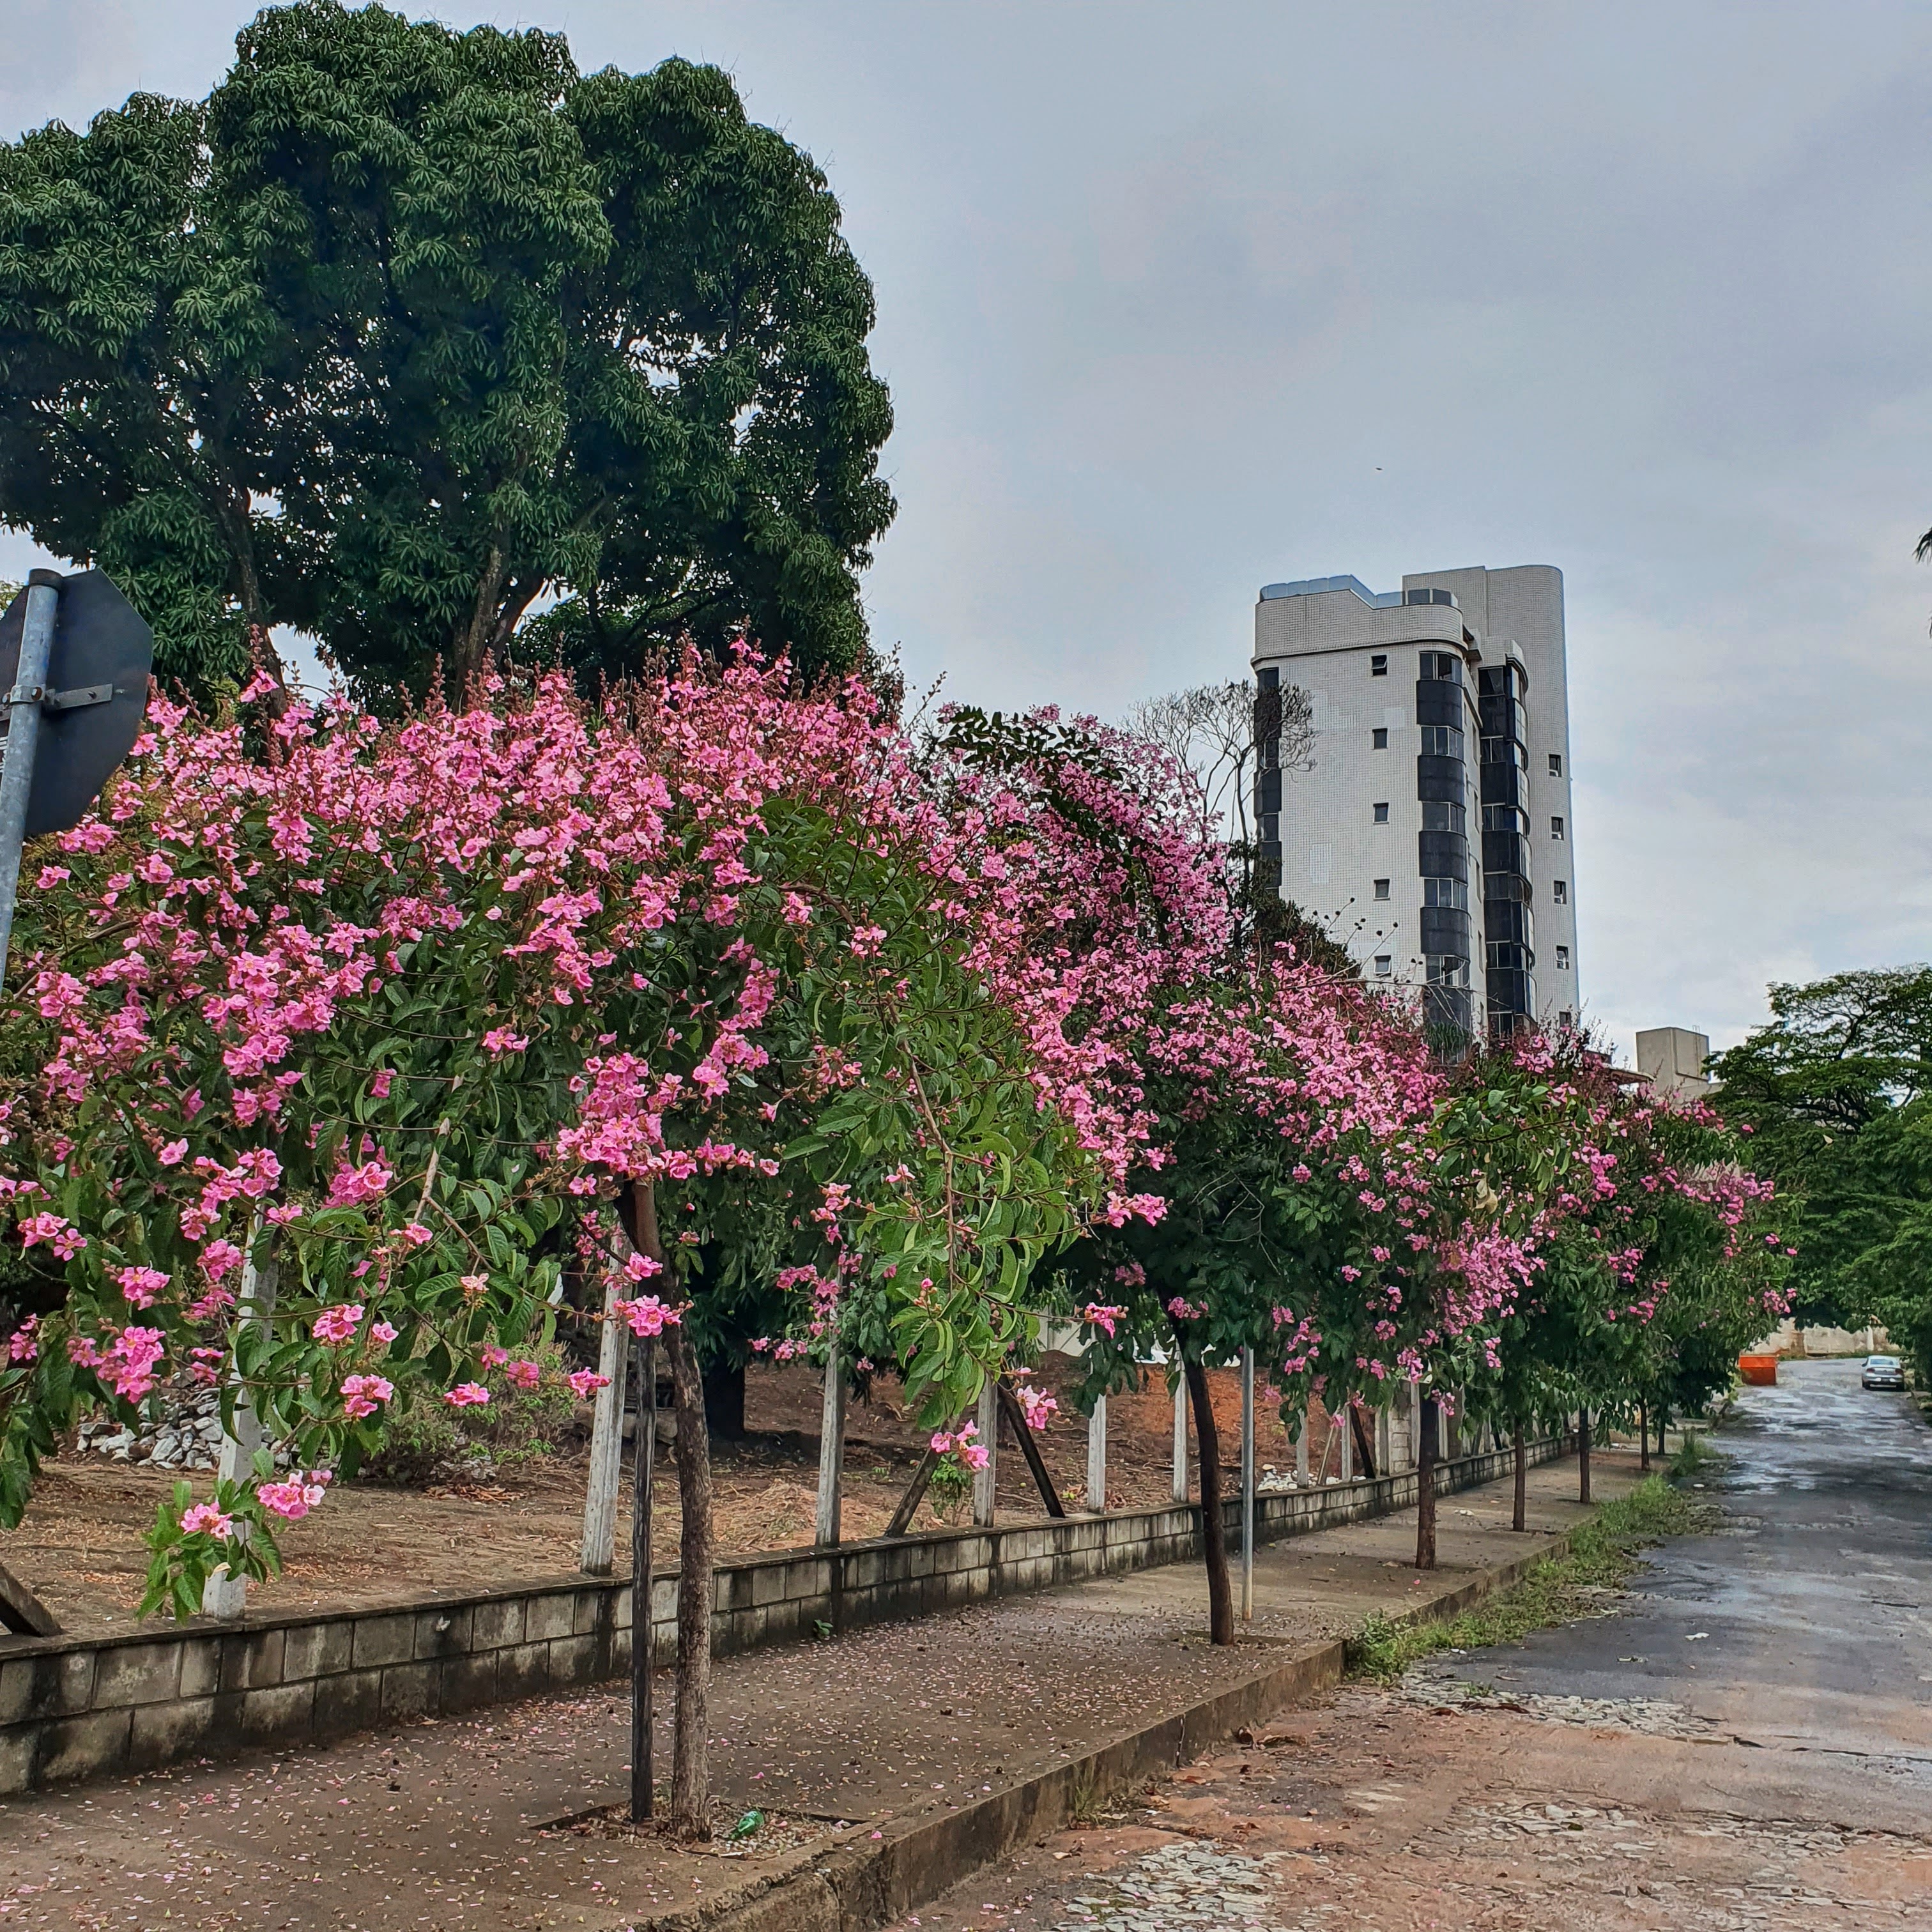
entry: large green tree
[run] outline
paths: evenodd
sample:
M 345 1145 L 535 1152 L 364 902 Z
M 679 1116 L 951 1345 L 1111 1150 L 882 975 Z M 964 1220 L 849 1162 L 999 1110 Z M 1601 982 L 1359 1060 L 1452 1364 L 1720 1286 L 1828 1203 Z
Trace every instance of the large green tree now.
M 587 680 L 632 670 L 653 650 L 686 634 L 716 650 L 742 630 L 814 673 L 855 664 L 866 646 L 857 577 L 895 507 L 875 460 L 892 416 L 866 351 L 873 294 L 840 232 L 838 206 L 811 158 L 747 117 L 728 75 L 675 59 L 644 75 L 578 74 L 561 36 L 411 22 L 382 8 L 304 0 L 262 12 L 238 37 L 233 69 L 203 103 L 136 95 L 80 134 L 55 122 L 0 150 L 0 521 L 114 574 L 155 627 L 162 671 L 200 688 L 239 676 L 275 625 L 310 632 L 364 690 L 425 687 L 438 658 L 454 690 L 492 650 L 562 659 Z
M 1883 1324 L 1914 1358 L 1922 1379 L 1932 1379 L 1932 967 L 1917 965 L 1891 970 L 1848 972 L 1804 986 L 1774 985 L 1769 991 L 1773 1020 L 1712 1062 L 1722 1085 L 1716 1101 L 1728 1120 L 1751 1131 L 1753 1163 L 1795 1199 L 1797 1215 L 1786 1223 L 1799 1250 L 1792 1278 L 1800 1321 Z

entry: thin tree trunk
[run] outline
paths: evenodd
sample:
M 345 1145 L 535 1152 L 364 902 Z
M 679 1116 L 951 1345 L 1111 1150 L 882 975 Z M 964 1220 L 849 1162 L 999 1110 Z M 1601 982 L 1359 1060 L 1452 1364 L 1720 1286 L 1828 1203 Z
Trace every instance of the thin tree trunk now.
M 1379 1474 L 1372 1441 L 1360 1409 L 1351 1400 L 1347 1407 L 1356 1454 L 1357 1473 L 1372 1480 Z
M 1640 1401 L 1640 1472 L 1648 1472 L 1652 1466 L 1647 1402 Z
M 1590 1454 L 1590 1414 L 1586 1406 L 1578 1411 L 1578 1456 L 1580 1487 L 1579 1502 L 1587 1505 L 1592 1502 Z
M 1232 1646 L 1235 1641 L 1235 1629 L 1221 1489 L 1221 1468 L 1217 1429 L 1212 1409 L 1204 1364 L 1183 1354 L 1184 1372 L 1194 1416 L 1199 1471 L 1204 1557 L 1209 1592 L 1210 1641 L 1216 1646 Z
M 1512 1430 L 1514 1466 L 1514 1483 L 1512 1530 L 1523 1532 L 1526 1526 L 1526 1432 L 1522 1423 L 1518 1420 Z
M 746 1433 L 745 1420 L 747 1372 L 744 1364 L 715 1364 L 703 1374 L 708 1424 L 711 1433 L 724 1440 L 741 1441 Z
M 261 586 L 253 541 L 254 530 L 249 495 L 245 490 L 232 488 L 216 504 L 217 520 L 227 540 L 233 569 L 232 584 L 249 632 L 250 649 L 259 668 L 268 670 L 280 688 L 268 700 L 267 708 L 272 716 L 280 718 L 290 704 L 286 670 L 271 639 L 272 616 Z
M 654 1338 L 642 1337 L 638 1342 L 639 1362 L 638 1424 L 634 1467 L 632 1576 L 632 1818 L 636 1824 L 654 1816 L 654 1715 L 652 1696 L 652 1501 L 656 1420 L 656 1347 Z
M 1418 1462 L 1418 1519 L 1416 1568 L 1432 1570 L 1437 1563 L 1436 1472 L 1438 1456 L 1439 1410 L 1434 1395 L 1421 1395 Z
M 673 1448 L 681 1514 L 672 1777 L 668 1822 L 674 1835 L 696 1841 L 710 1839 L 711 1802 L 708 1756 L 708 1702 L 714 1582 L 714 1534 L 708 1433 L 703 1381 L 695 1348 L 682 1325 L 666 1326 L 662 1336 L 672 1373 L 676 1432 Z M 634 1244 L 644 1255 L 663 1264 L 665 1258 L 651 1184 L 634 1184 L 630 1197 Z M 641 1414 L 640 1426 L 652 1426 Z
M 708 1699 L 711 1658 L 711 1622 L 714 1588 L 711 1475 L 702 1384 L 695 1349 L 680 1324 L 664 1330 L 673 1374 L 676 1427 L 674 1446 L 681 1515 L 674 1743 L 670 1808 L 670 1828 L 676 1836 L 697 1841 L 710 1839 L 711 1802 L 708 1759 Z
M 489 649 L 499 602 L 508 575 L 507 561 L 500 545 L 492 544 L 486 564 L 479 576 L 471 611 L 465 625 L 452 637 L 450 661 L 446 667 L 446 681 L 452 701 L 458 707 L 467 706 L 470 682 L 480 670 Z

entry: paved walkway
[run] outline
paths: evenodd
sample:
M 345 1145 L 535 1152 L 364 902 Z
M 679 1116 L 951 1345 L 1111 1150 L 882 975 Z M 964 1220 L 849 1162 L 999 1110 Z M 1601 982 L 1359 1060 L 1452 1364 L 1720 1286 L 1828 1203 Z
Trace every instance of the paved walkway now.
M 1932 1932 L 1932 1435 L 1912 1396 L 1861 1389 L 1856 1360 L 1782 1363 L 1778 1387 L 1744 1389 L 1702 1477 L 1718 1520 L 1649 1553 L 1612 1613 L 1534 1632 L 1520 1643 L 1433 1657 L 1393 1688 L 1352 1683 L 1257 1726 L 1252 1744 L 1222 1746 L 1144 1791 L 1126 1791 L 1085 1829 L 1034 1834 L 895 1922 L 890 1932 L 1804 1932 L 1878 1925 Z
M 9 1802 L 0 1813 L 0 1928 L 470 1928 L 482 1932 L 628 1926 L 742 1881 L 759 1869 L 760 1858 L 682 1850 L 569 1823 L 627 1792 L 628 1702 L 614 1693 L 534 1702 L 418 1725 L 324 1750 L 191 1768 Z M 778 1820 L 756 1840 L 766 1859 L 838 1820 L 858 1822 L 927 1813 L 1036 1772 L 1248 1676 L 1262 1660 L 1252 1644 L 1216 1652 L 1204 1642 L 1204 1592 L 1198 1566 L 1188 1564 L 972 1607 L 966 1612 L 853 1632 L 831 1643 L 762 1650 L 721 1662 L 714 1682 L 714 1768 L 724 1816 L 756 1806 Z M 1258 1553 L 1253 1636 L 1275 1642 L 1328 1640 L 1520 1552 L 1506 1481 L 1439 1503 L 1440 1568 L 1427 1580 L 1412 1570 L 1413 1512 L 1271 1545 Z M 1531 1472 L 1531 1528 L 1548 1532 L 1578 1520 L 1574 1462 Z M 1635 1457 L 1598 1458 L 1599 1499 L 1630 1486 Z M 668 1772 L 668 1735 L 660 1735 L 659 1776 Z

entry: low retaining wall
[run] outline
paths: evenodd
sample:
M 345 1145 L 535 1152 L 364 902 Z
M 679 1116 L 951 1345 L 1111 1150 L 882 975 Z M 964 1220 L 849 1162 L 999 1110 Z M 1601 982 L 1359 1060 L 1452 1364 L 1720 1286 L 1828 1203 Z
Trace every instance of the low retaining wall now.
M 268 1612 L 221 1622 L 205 1618 L 105 1638 L 0 1640 L 0 1796 L 99 1774 L 152 1770 L 183 1757 L 318 1743 L 381 1726 L 593 1684 L 626 1673 L 631 1663 L 632 1592 L 628 1582 L 572 1576 L 473 1594 L 434 1594 L 328 1616 Z M 883 1619 L 912 1618 L 958 1604 L 1198 1558 L 1200 1506 L 1177 1504 L 1165 1508 L 919 1534 L 722 1562 L 715 1574 L 714 1643 L 721 1654 Z M 1270 1541 L 1403 1509 L 1416 1501 L 1413 1471 L 1372 1480 L 1257 1496 L 1257 1542 Z M 1508 1451 L 1460 1456 L 1439 1466 L 1439 1493 L 1494 1481 L 1511 1467 Z M 654 1660 L 674 1656 L 676 1577 L 656 1578 L 650 1618 Z M 1551 1460 L 1564 1445 L 1553 1438 L 1531 1445 L 1532 1462 Z M 1239 1531 L 1239 1498 L 1226 1504 L 1231 1546 Z

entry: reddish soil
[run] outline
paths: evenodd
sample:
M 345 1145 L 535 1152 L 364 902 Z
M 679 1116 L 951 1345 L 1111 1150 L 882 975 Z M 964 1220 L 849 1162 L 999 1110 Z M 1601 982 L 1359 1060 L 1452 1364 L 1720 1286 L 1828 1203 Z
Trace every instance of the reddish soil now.
M 278 1610 L 330 1609 L 436 1588 L 464 1592 L 573 1570 L 577 1566 L 588 1453 L 580 1438 L 547 1457 L 490 1478 L 413 1490 L 363 1481 L 338 1484 L 321 1510 L 283 1532 L 284 1574 L 251 1593 L 251 1605 Z M 0 1538 L 0 1557 L 74 1632 L 127 1625 L 139 1601 L 146 1563 L 141 1540 L 177 1474 L 72 1453 L 46 1465 L 22 1525 Z M 804 1366 L 755 1364 L 748 1375 L 746 1439 L 713 1443 L 716 1513 L 721 1555 L 807 1545 L 814 1534 L 820 1392 L 818 1378 Z M 924 1448 L 925 1434 L 900 1408 L 896 1384 L 883 1384 L 848 1410 L 842 1526 L 848 1541 L 881 1534 Z M 1172 1400 L 1157 1370 L 1138 1394 L 1112 1397 L 1108 1418 L 1109 1508 L 1152 1507 L 1172 1496 Z M 1035 1379 L 1062 1398 L 1062 1409 L 1037 1442 L 1056 1488 L 1075 1507 L 1084 1506 L 1088 1431 L 1065 1395 L 1076 1376 L 1066 1358 L 1047 1356 Z M 1001 1517 L 1027 1520 L 1046 1513 L 1023 1456 L 1003 1435 L 998 1506 Z M 1238 1453 L 1239 1378 L 1220 1371 L 1210 1376 L 1224 1463 L 1232 1468 Z M 660 1458 L 655 1508 L 660 1562 L 672 1561 L 678 1529 L 675 1482 L 668 1456 Z M 1279 1418 L 1265 1408 L 1258 1421 L 1258 1460 L 1286 1468 L 1293 1453 Z M 620 1526 L 619 1568 L 628 1569 L 628 1531 Z M 938 1526 L 931 1502 L 922 1507 L 916 1527 Z

